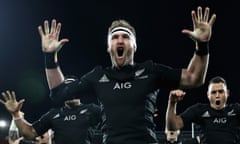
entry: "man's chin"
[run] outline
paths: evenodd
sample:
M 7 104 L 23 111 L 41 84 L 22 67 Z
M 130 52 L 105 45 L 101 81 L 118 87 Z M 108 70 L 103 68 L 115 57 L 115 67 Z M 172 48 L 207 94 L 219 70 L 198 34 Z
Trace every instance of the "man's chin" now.
M 215 105 L 215 109 L 218 110 L 224 109 L 223 108 L 223 106 L 221 105 Z
M 117 62 L 116 60 L 116 65 L 119 67 L 121 67 L 125 65 L 126 65 L 123 60 L 118 60 Z

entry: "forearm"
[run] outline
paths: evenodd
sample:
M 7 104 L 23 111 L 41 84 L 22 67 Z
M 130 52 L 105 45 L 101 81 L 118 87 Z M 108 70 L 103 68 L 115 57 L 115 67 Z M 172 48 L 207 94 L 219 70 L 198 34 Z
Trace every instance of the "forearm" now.
M 60 67 L 56 67 L 58 68 L 50 69 L 46 69 L 46 71 L 45 69 L 47 78 L 49 89 L 52 89 L 56 87 L 61 84 L 64 80 L 64 76 L 61 71 Z
M 193 82 L 196 86 L 200 86 L 200 85 L 204 84 L 207 71 L 208 67 L 209 59 L 209 53 L 208 55 L 200 56 L 199 56 L 195 54 L 194 55 L 187 69 L 188 72 L 192 74 L 191 75 Z
M 58 59 L 57 52 L 52 52 L 54 53 L 44 53 L 45 67 L 46 69 L 45 70 L 47 78 L 49 89 L 52 89 L 56 87 L 64 81 L 64 77 L 62 72 L 60 68 L 58 63 Z
M 201 49 L 198 45 L 198 43 L 196 43 L 196 50 L 187 68 L 188 69 L 183 69 L 182 73 L 181 88 L 187 88 L 196 87 L 200 86 L 205 83 L 205 80 L 208 67 L 209 59 L 208 45 L 206 44 L 201 44 Z
M 166 115 L 166 126 L 168 130 L 174 130 L 174 131 L 179 129 L 182 128 L 182 125 L 180 125 L 179 120 L 179 116 L 176 115 L 176 107 L 177 103 L 174 102 L 174 103 L 169 102 L 168 105 Z
M 17 127 L 20 133 L 24 138 L 24 139 L 29 140 L 34 140 L 36 136 L 37 137 L 38 136 L 36 132 L 30 123 L 25 120 L 23 115 L 17 113 L 13 113 L 15 114 L 12 114 L 13 120 Z

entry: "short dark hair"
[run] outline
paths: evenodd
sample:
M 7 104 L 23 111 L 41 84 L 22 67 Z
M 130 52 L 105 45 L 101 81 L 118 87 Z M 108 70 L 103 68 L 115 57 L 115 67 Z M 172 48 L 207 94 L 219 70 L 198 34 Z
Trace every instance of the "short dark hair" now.
M 227 83 L 225 79 L 220 76 L 215 76 L 217 77 L 213 77 L 209 82 L 209 85 L 215 83 L 224 83 L 227 87 Z

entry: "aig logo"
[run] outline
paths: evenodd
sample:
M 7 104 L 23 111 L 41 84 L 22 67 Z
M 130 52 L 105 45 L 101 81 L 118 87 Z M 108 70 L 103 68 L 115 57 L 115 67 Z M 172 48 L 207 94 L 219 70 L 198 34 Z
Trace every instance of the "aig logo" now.
M 67 115 L 69 116 L 65 116 L 64 121 L 70 121 L 73 120 L 71 121 L 76 120 L 76 115 Z
M 132 87 L 132 84 L 130 82 L 118 83 L 119 82 L 115 83 L 114 88 L 113 86 L 113 90 L 118 89 L 128 89 Z
M 227 122 L 227 118 L 225 117 L 221 118 L 215 118 L 213 121 L 213 123 L 218 124 L 225 124 Z

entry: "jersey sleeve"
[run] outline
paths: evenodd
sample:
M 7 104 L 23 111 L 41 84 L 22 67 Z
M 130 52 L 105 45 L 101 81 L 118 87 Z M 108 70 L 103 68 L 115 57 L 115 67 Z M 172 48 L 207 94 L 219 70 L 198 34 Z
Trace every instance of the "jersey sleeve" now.
M 70 78 L 65 78 L 64 82 L 62 83 L 58 86 L 50 90 L 50 97 L 56 105 L 57 104 L 63 104 L 65 100 L 76 98 L 80 98 L 85 95 L 82 94 L 86 92 L 93 87 L 92 82 L 93 82 L 96 75 L 99 75 L 97 74 L 101 69 L 101 67 L 95 67 L 93 70 L 86 74 L 81 77 L 80 79 L 74 78 L 68 79 Z
M 154 63 L 151 61 L 146 61 L 144 65 L 149 69 L 150 69 L 151 73 L 157 77 L 157 83 L 159 87 L 169 88 L 174 89 L 179 87 L 180 83 L 181 76 L 182 70 L 180 69 L 173 69 L 172 67 L 168 66 L 162 64 Z
M 36 131 L 39 136 L 42 135 L 47 131 L 52 128 L 51 122 L 51 118 L 52 118 L 56 110 L 55 109 L 51 109 L 50 111 L 42 115 L 37 121 L 33 122 L 32 127 L 33 125 L 33 127 Z
M 199 117 L 201 117 L 202 113 L 205 109 L 205 105 L 201 104 L 202 103 L 199 103 L 195 104 L 189 107 L 182 113 L 180 115 L 184 123 L 184 125 L 193 123 L 199 124 L 199 119 L 200 121 Z
M 234 108 L 238 117 L 239 122 L 240 120 L 240 103 L 235 103 L 234 106 Z
M 101 110 L 100 106 L 99 106 L 95 104 L 91 104 L 89 108 L 90 108 L 92 114 L 91 115 L 91 125 L 93 126 L 97 126 L 97 124 L 99 124 L 101 122 L 101 118 L 102 114 L 101 115 Z

